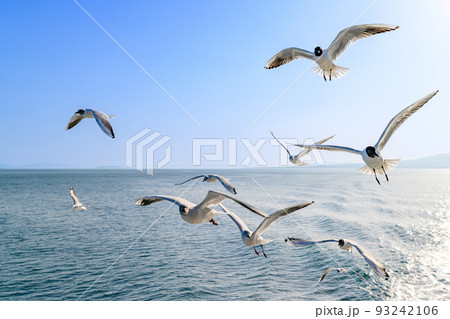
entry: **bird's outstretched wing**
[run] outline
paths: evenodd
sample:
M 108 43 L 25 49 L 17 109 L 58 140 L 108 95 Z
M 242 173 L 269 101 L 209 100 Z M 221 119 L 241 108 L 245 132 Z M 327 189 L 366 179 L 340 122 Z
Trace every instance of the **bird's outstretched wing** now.
M 295 146 L 306 148 L 322 150 L 333 151 L 340 151 L 347 152 L 360 155 L 361 153 L 361 151 L 351 148 L 347 147 L 332 145 L 318 145 L 316 144 L 312 145 L 296 144 Z
M 237 194 L 235 187 L 230 183 L 229 179 L 219 175 L 212 174 L 208 175 L 214 177 L 222 184 L 223 187 L 231 193 L 233 194 Z
M 286 242 L 294 246 L 312 245 L 320 243 L 333 242 L 337 242 L 340 240 L 338 239 L 329 239 L 318 241 L 311 241 L 305 240 L 298 238 L 294 238 L 290 237 L 284 240 Z
M 289 156 L 293 156 L 292 155 L 288 149 L 288 148 L 283 145 L 285 144 L 282 144 L 274 134 L 271 130 L 270 132 L 271 134 L 275 139 L 287 152 Z
M 335 270 L 337 269 L 333 267 L 332 267 L 330 268 L 329 268 L 323 273 L 318 282 L 319 283 L 321 283 L 323 280 L 327 275 L 330 271 Z
M 155 196 L 150 196 L 141 198 L 136 201 L 136 205 L 139 206 L 145 206 L 158 202 L 165 200 L 166 200 L 175 204 L 179 206 L 193 207 L 195 205 L 192 203 L 182 198 L 171 196 L 157 195 L 153 195 Z
M 346 28 L 340 31 L 327 50 L 330 57 L 333 61 L 337 59 L 347 48 L 349 46 L 359 40 L 376 34 L 392 31 L 398 29 L 399 27 L 394 25 L 384 24 L 366 24 L 364 25 L 357 25 Z
M 274 56 L 266 63 L 265 68 L 268 69 L 276 68 L 282 65 L 290 62 L 296 59 L 301 58 L 306 58 L 306 59 L 314 61 L 314 56 L 312 52 L 305 50 L 293 47 L 292 48 L 288 48 L 283 50 L 279 52 Z
M 79 200 L 75 194 L 74 189 L 72 186 L 70 189 L 70 194 L 73 200 L 75 206 L 76 205 L 80 205 L 80 201 Z
M 86 109 L 86 111 L 91 111 L 97 123 L 104 133 L 108 135 L 109 137 L 114 138 L 115 138 L 115 136 L 111 125 L 109 121 L 109 116 L 106 114 L 102 112 L 95 110 L 90 109 Z
M 234 201 L 242 206 L 259 215 L 266 218 L 268 215 L 262 211 L 246 203 L 226 194 L 214 191 L 209 191 L 206 197 L 198 206 L 201 207 L 206 207 L 215 206 L 219 204 L 224 200 L 226 199 L 230 199 Z
M 241 233 L 246 230 L 249 231 L 249 229 L 245 223 L 243 222 L 241 218 L 240 218 L 235 214 L 226 208 L 223 204 L 219 204 L 219 205 L 226 214 L 234 221 L 238 228 Z
M 66 128 L 66 130 L 68 130 L 72 128 L 78 124 L 83 118 L 79 113 L 75 113 L 70 119 L 68 124 Z
M 367 251 L 361 246 L 357 243 L 352 241 L 346 240 L 351 245 L 356 248 L 356 249 L 363 257 L 369 265 L 374 271 L 377 275 L 388 280 L 389 276 L 384 266 L 380 263 Z
M 375 145 L 375 148 L 381 151 L 385 146 L 394 132 L 413 114 L 417 111 L 425 104 L 435 95 L 439 92 L 437 90 L 431 93 L 404 109 L 391 119 L 387 126 L 381 135 L 378 141 Z
M 298 158 L 300 158 L 308 154 L 312 149 L 311 148 L 307 148 L 305 149 L 298 154 Z M 322 140 L 321 140 L 314 144 L 316 145 L 320 145 L 326 142 L 335 136 L 334 134 L 333 136 L 331 136 Z
M 197 178 L 202 178 L 203 176 L 203 178 L 207 176 L 208 175 L 198 175 L 200 176 L 196 176 L 189 179 L 181 183 L 174 184 L 177 185 L 181 185 L 192 180 L 199 179 Z
M 263 220 L 263 221 L 258 227 L 253 234 L 256 237 L 260 236 L 269 226 L 279 219 L 284 216 L 286 216 L 298 210 L 306 207 L 315 202 L 313 201 L 309 201 L 311 202 L 307 202 L 288 207 L 284 209 L 279 210 L 272 214 L 268 217 Z

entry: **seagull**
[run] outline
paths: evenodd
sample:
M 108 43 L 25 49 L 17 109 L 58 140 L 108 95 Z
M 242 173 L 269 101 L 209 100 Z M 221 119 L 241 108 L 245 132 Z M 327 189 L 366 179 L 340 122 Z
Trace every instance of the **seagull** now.
M 243 206 L 255 213 L 265 218 L 269 216 L 267 214 L 252 206 L 231 196 L 219 192 L 209 191 L 206 197 L 201 203 L 197 205 L 183 198 L 163 195 L 157 195 L 141 198 L 136 201 L 136 206 L 145 206 L 164 200 L 169 201 L 179 206 L 179 211 L 183 220 L 191 224 L 200 224 L 208 221 L 215 225 L 219 224 L 214 220 L 215 215 L 223 214 L 209 207 L 216 206 L 226 199 L 230 199 Z
M 228 191 L 233 194 L 237 194 L 235 187 L 229 182 L 230 178 L 226 178 L 222 176 L 213 174 L 208 174 L 210 175 L 201 175 L 193 177 L 181 183 L 175 184 L 176 185 L 181 185 L 189 181 L 194 180 L 199 178 L 203 178 L 203 182 L 212 182 L 219 181 L 223 186 Z
M 77 210 L 85 210 L 87 209 L 79 200 L 75 194 L 74 189 L 73 187 L 70 187 L 70 194 L 73 200 L 74 204 L 73 203 L 72 209 Z
M 288 238 L 284 240 L 294 246 L 311 245 L 320 243 L 333 242 L 337 242 L 339 247 L 344 250 L 351 251 L 353 246 L 361 254 L 369 265 L 374 271 L 377 275 L 387 280 L 389 276 L 384 266 L 377 261 L 368 253 L 365 249 L 355 242 L 345 239 L 330 239 L 318 241 L 309 241 L 301 239 L 293 238 Z
M 302 151 L 298 154 L 294 156 L 291 154 L 287 147 L 284 146 L 278 139 L 274 134 L 272 131 L 270 131 L 272 135 L 279 144 L 287 151 L 289 158 L 290 162 L 294 164 L 295 165 L 301 166 L 308 165 L 308 163 L 302 161 L 299 159 L 308 154 L 311 150 L 310 147 L 308 150 L 308 148 Z M 335 136 L 336 135 L 333 135 L 316 143 L 316 145 L 319 145 L 324 143 Z
M 112 138 L 115 138 L 115 136 L 111 125 L 108 119 L 115 117 L 112 115 L 108 115 L 102 112 L 96 110 L 90 109 L 79 109 L 71 118 L 66 128 L 68 130 L 76 126 L 79 122 L 85 118 L 94 118 L 99 126 L 103 131 L 107 135 Z
M 339 273 L 342 273 L 347 271 L 350 270 L 357 274 L 361 279 L 365 279 L 363 277 L 351 268 L 347 267 L 343 268 L 338 268 L 333 267 L 329 268 L 323 273 L 318 282 L 319 283 L 321 283 L 328 274 L 331 271 L 336 270 L 338 274 Z
M 270 242 L 273 240 L 267 240 L 261 237 L 264 232 L 270 225 L 282 217 L 290 214 L 298 210 L 306 207 L 315 202 L 313 201 L 299 204 L 277 211 L 264 219 L 258 227 L 254 232 L 250 231 L 244 222 L 235 214 L 227 209 L 223 204 L 219 204 L 223 211 L 234 221 L 238 228 L 241 233 L 241 238 L 245 245 L 249 246 L 253 246 L 255 253 L 259 256 L 256 246 L 260 245 L 264 257 L 267 257 L 265 253 L 262 245 Z
M 367 24 L 348 27 L 340 31 L 329 47 L 324 51 L 319 45 L 314 49 L 314 53 L 309 51 L 293 47 L 282 50 L 273 57 L 266 63 L 265 68 L 270 69 L 275 68 L 299 58 L 305 58 L 315 62 L 319 65 L 311 70 L 318 74 L 322 75 L 325 81 L 329 78 L 330 82 L 332 78 L 337 79 L 346 74 L 349 70 L 349 68 L 341 67 L 334 64 L 334 62 L 350 45 L 359 40 L 376 34 L 392 31 L 398 29 L 400 26 L 385 24 Z
M 429 101 L 433 96 L 437 94 L 438 90 L 417 101 L 403 110 L 393 117 L 381 135 L 377 143 L 373 146 L 369 146 L 362 150 L 358 150 L 348 147 L 332 145 L 305 145 L 301 144 L 295 145 L 304 148 L 334 151 L 342 151 L 360 155 L 366 164 L 367 165 L 359 169 L 360 172 L 364 174 L 374 174 L 376 180 L 380 185 L 380 182 L 377 177 L 377 173 L 381 175 L 384 174 L 388 182 L 389 180 L 387 173 L 395 167 L 400 160 L 401 159 L 383 159 L 380 153 L 395 131 L 413 114 Z

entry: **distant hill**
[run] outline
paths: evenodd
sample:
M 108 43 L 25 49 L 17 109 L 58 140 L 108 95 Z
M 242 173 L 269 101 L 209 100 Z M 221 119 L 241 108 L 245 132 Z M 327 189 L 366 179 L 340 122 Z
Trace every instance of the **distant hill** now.
M 443 154 L 412 160 L 402 160 L 398 165 L 399 168 L 450 168 L 450 153 L 446 153 L 448 154 Z
M 398 168 L 425 168 L 446 169 L 450 169 L 450 153 L 445 154 L 441 154 L 423 158 L 412 160 L 403 160 L 398 163 Z M 101 166 L 85 167 L 70 165 L 51 163 L 38 163 L 27 165 L 12 165 L 0 163 L 0 169 L 94 169 L 127 169 L 127 167 L 117 166 Z M 364 165 L 362 159 L 360 163 L 331 163 L 321 167 L 323 168 L 358 168 Z M 302 169 L 317 168 L 317 165 L 307 165 Z M 261 167 L 246 167 L 243 169 L 250 169 L 252 168 L 261 169 Z M 202 169 L 196 167 L 194 168 L 184 168 L 187 169 Z M 287 169 L 292 168 L 292 166 L 288 167 L 280 167 Z M 242 167 L 232 167 L 235 168 L 244 168 Z M 225 167 L 221 169 L 228 169 Z

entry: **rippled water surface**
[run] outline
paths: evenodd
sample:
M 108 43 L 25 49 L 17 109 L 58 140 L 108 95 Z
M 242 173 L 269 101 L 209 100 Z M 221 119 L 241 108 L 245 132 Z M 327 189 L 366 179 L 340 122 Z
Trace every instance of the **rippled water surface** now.
M 256 256 L 252 248 L 243 244 L 235 224 L 226 216 L 217 216 L 218 227 L 211 224 L 191 225 L 181 220 L 177 208 L 164 201 L 145 207 L 135 207 L 135 200 L 145 195 L 160 194 L 180 196 L 197 203 L 203 199 L 209 189 L 225 191 L 218 183 L 202 183 L 200 179 L 191 188 L 189 183 L 179 186 L 174 184 L 202 172 L 195 170 L 170 170 L 157 172 L 154 177 L 130 170 L 0 170 L 0 300 L 151 300 L 448 300 L 450 283 L 450 170 L 427 170 L 397 169 L 390 173 L 391 181 L 380 186 L 374 180 L 351 169 L 288 168 L 280 169 L 228 170 L 215 172 L 231 178 L 238 192 L 237 197 L 269 213 L 299 202 L 314 200 L 315 204 L 278 221 L 264 233 L 264 237 L 275 240 L 264 247 L 268 257 Z M 304 247 L 290 247 L 283 240 L 289 236 L 311 239 L 348 238 L 359 243 L 384 265 L 391 276 L 389 282 L 377 278 L 359 254 L 342 251 L 333 243 Z M 258 226 L 262 218 L 227 200 L 226 206 L 240 216 L 252 230 Z M 324 269 L 339 266 L 350 266 L 361 275 L 330 273 L 321 284 L 316 283 Z M 69 193 L 70 186 L 74 187 L 80 200 L 89 207 L 87 211 L 74 211 Z

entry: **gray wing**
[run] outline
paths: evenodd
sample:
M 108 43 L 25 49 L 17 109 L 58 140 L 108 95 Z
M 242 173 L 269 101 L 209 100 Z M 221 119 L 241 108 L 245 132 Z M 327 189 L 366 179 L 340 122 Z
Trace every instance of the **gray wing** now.
M 263 221 L 258 227 L 253 234 L 256 237 L 260 236 L 267 228 L 277 220 L 284 216 L 286 216 L 298 210 L 306 207 L 315 202 L 313 201 L 309 202 L 307 202 L 288 207 L 275 212 L 268 217 L 263 220 Z
M 423 98 L 417 101 L 400 112 L 395 116 L 391 120 L 381 135 L 378 141 L 375 145 L 375 148 L 381 151 L 385 146 L 388 141 L 394 132 L 413 114 L 417 111 L 425 104 L 435 95 L 437 94 L 438 90 L 434 92 L 429 94 Z
M 230 180 L 222 176 L 213 174 L 208 175 L 214 177 L 221 183 L 223 187 L 231 193 L 233 194 L 237 194 L 235 187 L 228 181 Z
M 316 145 L 309 145 L 297 144 L 294 146 L 298 146 L 304 148 L 316 149 L 320 150 L 335 151 L 340 151 L 347 152 L 360 155 L 361 153 L 361 151 L 351 148 L 347 147 L 332 145 L 320 145 L 314 144 Z
M 94 117 L 97 123 L 104 133 L 108 135 L 109 137 L 114 138 L 115 138 L 115 136 L 111 125 L 109 121 L 109 116 L 106 114 L 102 112 L 90 109 L 87 109 L 87 111 L 92 111 Z
M 288 148 L 283 145 L 274 134 L 271 130 L 270 132 L 271 134 L 282 147 L 286 150 L 290 157 L 291 155 L 292 157 L 292 155 L 288 149 Z
M 357 249 L 357 251 L 361 254 L 377 275 L 388 280 L 389 276 L 384 266 L 376 260 L 373 256 L 357 243 L 352 241 L 346 240 L 347 242 Z
M 293 47 L 292 48 L 288 48 L 281 51 L 274 56 L 266 63 L 265 68 L 268 69 L 276 68 L 282 65 L 290 62 L 296 59 L 301 58 L 305 58 L 314 61 L 314 56 L 312 52 L 305 50 Z
M 204 207 L 215 206 L 219 204 L 224 200 L 226 199 L 230 199 L 234 201 L 242 206 L 259 215 L 266 218 L 268 215 L 262 211 L 246 203 L 226 194 L 214 191 L 209 191 L 206 197 L 198 206 L 200 207 Z
M 196 176 L 189 179 L 181 183 L 174 184 L 177 185 L 181 185 L 189 181 L 200 178 L 204 177 L 203 178 L 207 176 L 208 175 L 198 175 L 200 176 Z
M 330 268 L 329 268 L 323 273 L 318 282 L 319 283 L 321 283 L 325 277 L 326 277 L 329 272 L 336 269 L 337 268 L 332 267 Z
M 297 246 L 308 245 L 312 245 L 320 243 L 335 242 L 339 242 L 339 239 L 329 239 L 318 241 L 309 241 L 297 238 L 294 238 L 290 237 L 284 240 L 286 242 L 292 245 Z
M 227 209 L 223 204 L 219 204 L 219 205 L 226 214 L 234 221 L 238 228 L 241 233 L 246 230 L 249 231 L 250 231 L 249 229 L 243 221 L 235 214 Z
M 346 49 L 349 46 L 359 40 L 377 34 L 392 31 L 398 29 L 399 27 L 394 25 L 384 24 L 368 24 L 364 25 L 359 25 L 353 26 L 346 28 L 339 32 L 339 33 L 328 48 L 327 51 L 330 57 L 333 61 L 337 59 Z
M 73 200 L 74 204 L 75 205 L 79 205 L 80 203 L 80 202 L 76 195 L 75 194 L 73 187 L 71 187 L 70 190 L 70 194 Z
M 155 196 L 150 196 L 141 198 L 136 201 L 136 205 L 139 206 L 145 206 L 158 202 L 165 200 L 166 200 L 175 204 L 179 206 L 193 207 L 195 205 L 194 204 L 182 198 L 170 196 L 158 195 L 153 195 Z
M 300 158 L 308 154 L 312 149 L 311 148 L 307 148 L 305 149 L 298 154 L 299 159 Z M 326 142 L 335 136 L 334 134 L 333 136 L 331 136 L 322 140 L 321 140 L 314 144 L 316 145 L 319 145 L 324 143 Z
M 76 113 L 70 118 L 70 119 L 68 124 L 66 128 L 66 130 L 68 130 L 72 128 L 78 124 L 83 118 L 80 114 Z

